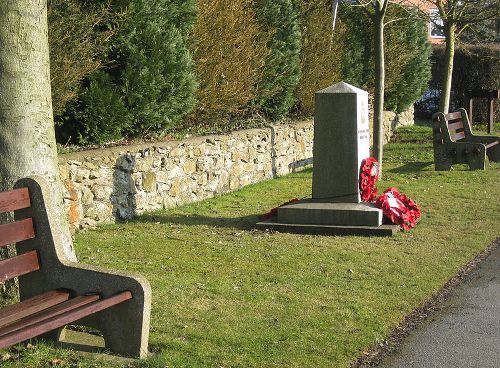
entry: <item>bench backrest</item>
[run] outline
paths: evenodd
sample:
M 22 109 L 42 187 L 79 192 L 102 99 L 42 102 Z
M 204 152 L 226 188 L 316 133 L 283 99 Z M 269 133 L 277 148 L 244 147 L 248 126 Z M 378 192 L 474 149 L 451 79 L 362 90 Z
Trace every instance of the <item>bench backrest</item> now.
M 32 250 L 0 261 L 0 282 L 4 282 L 10 279 L 27 274 L 40 269 L 40 264 L 37 250 Z M 32 217 L 16 221 L 12 221 L 6 224 L 0 225 L 0 247 L 4 247 L 10 244 L 19 242 L 25 240 L 35 238 L 35 228 Z M 4 192 L 0 192 L 0 213 L 8 213 L 17 210 L 31 207 L 31 202 L 28 188 L 20 188 L 13 190 Z
M 461 141 L 466 138 L 466 134 L 464 120 L 461 111 L 449 113 L 444 115 L 450 136 L 451 141 Z
M 452 142 L 467 142 L 472 136 L 472 132 L 466 110 L 462 108 L 457 111 L 445 114 L 438 112 L 434 114 L 432 119 L 434 127 L 433 131 L 435 144 L 439 145 Z

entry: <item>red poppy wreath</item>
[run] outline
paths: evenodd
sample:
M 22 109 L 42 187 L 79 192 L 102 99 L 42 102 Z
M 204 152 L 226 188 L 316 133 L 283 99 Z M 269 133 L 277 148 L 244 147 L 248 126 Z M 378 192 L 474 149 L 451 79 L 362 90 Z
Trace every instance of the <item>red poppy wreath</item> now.
M 363 161 L 360 170 L 359 184 L 361 193 L 361 198 L 363 202 L 375 202 L 375 205 L 382 210 L 385 217 L 395 224 L 400 225 L 402 229 L 407 230 L 414 228 L 421 215 L 420 208 L 413 199 L 401 193 L 395 188 L 387 188 L 384 193 L 377 198 L 377 190 L 375 185 L 379 177 L 378 162 L 375 158 L 369 157 Z
M 388 188 L 385 192 L 376 199 L 376 206 L 382 209 L 383 213 L 392 223 L 400 225 L 402 229 L 407 230 L 414 228 L 421 215 L 420 209 L 414 200 L 407 196 L 398 192 L 397 188 Z
M 376 198 L 378 191 L 375 186 L 376 182 L 378 179 L 378 162 L 374 157 L 370 157 L 362 161 L 360 173 L 360 177 L 359 184 L 361 192 L 361 200 L 364 202 L 374 202 Z

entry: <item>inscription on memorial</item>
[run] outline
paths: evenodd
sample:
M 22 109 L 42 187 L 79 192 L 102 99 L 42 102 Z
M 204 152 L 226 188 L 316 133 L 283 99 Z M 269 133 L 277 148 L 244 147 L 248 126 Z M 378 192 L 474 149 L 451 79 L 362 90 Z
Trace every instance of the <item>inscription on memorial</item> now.
M 370 133 L 369 129 L 360 129 L 362 130 L 358 130 L 358 139 L 369 139 L 370 135 Z

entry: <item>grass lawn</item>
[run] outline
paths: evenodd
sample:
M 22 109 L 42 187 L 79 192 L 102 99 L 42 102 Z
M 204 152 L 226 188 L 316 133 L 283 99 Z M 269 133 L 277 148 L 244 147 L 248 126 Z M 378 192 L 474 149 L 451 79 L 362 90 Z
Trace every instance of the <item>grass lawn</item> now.
M 149 279 L 153 290 L 153 299 L 150 344 L 153 357 L 141 362 L 77 353 L 40 344 L 32 348 L 18 347 L 5 351 L 12 357 L 2 362 L 2 367 L 42 367 L 54 365 L 68 367 L 346 367 L 379 340 L 383 340 L 412 310 L 430 297 L 465 264 L 490 244 L 500 233 L 500 163 L 490 163 L 486 171 L 469 171 L 463 165 L 449 172 L 434 172 L 430 127 L 415 126 L 398 130 L 396 142 L 385 147 L 384 180 L 377 183 L 380 190 L 393 186 L 416 200 L 422 208 L 422 219 L 414 230 L 388 238 L 313 236 L 263 232 L 252 230 L 258 215 L 294 197 L 305 197 L 311 194 L 311 171 L 307 170 L 274 180 L 247 187 L 238 192 L 175 209 L 146 214 L 131 223 L 104 226 L 77 235 L 75 245 L 80 262 L 139 272 Z

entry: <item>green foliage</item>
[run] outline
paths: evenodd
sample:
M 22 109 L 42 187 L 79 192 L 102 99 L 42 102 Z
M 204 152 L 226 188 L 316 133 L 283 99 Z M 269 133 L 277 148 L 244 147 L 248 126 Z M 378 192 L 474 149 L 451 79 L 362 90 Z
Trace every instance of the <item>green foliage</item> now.
M 367 14 L 360 9 L 343 2 L 339 8 L 339 18 L 345 25 L 347 29 L 343 43 L 342 58 L 340 67 L 341 71 L 342 79 L 349 83 L 359 87 L 373 89 L 374 82 L 373 45 L 374 33 L 371 21 Z
M 414 13 L 411 20 L 403 21 L 397 21 L 389 24 L 386 28 L 386 47 L 387 51 L 386 62 L 386 81 L 387 89 L 385 97 L 385 109 L 398 112 L 404 111 L 416 101 L 424 92 L 428 88 L 428 83 L 431 78 L 431 71 L 430 58 L 432 50 L 431 46 L 428 41 L 427 23 L 424 19 L 418 18 Z M 408 17 L 408 11 L 397 5 L 389 7 L 388 20 L 393 19 Z
M 265 115 L 275 119 L 286 115 L 295 103 L 294 91 L 300 79 L 300 65 L 301 33 L 298 4 L 296 0 L 260 0 L 257 4 L 256 13 L 264 31 L 270 33 L 270 38 L 267 44 L 269 52 L 265 60 L 264 69 L 262 80 L 257 82 L 257 98 L 254 102 L 257 108 L 261 109 Z
M 500 44 L 496 43 L 491 44 L 475 45 L 461 45 L 455 49 L 454 64 L 452 80 L 452 105 L 455 107 L 462 107 L 466 106 L 466 94 L 467 90 L 478 89 L 498 89 L 500 85 Z M 444 66 L 444 46 L 433 46 L 432 61 L 432 75 L 431 88 L 440 89 Z M 481 120 L 486 121 L 486 107 L 479 104 L 475 104 L 475 116 Z M 496 116 L 500 115 L 500 104 L 496 104 Z
M 190 123 L 194 125 L 210 126 L 224 124 L 233 119 L 241 119 L 250 115 L 253 108 L 252 103 L 257 97 L 257 83 L 262 79 L 263 68 L 268 51 L 266 46 L 268 38 L 256 18 L 254 6 L 254 0 L 216 0 L 210 1 L 198 0 L 198 14 L 192 34 L 191 47 L 193 51 L 199 87 L 196 92 L 197 104 Z
M 314 96 L 315 92 L 331 85 L 341 80 L 340 67 L 343 51 L 346 32 L 346 27 L 342 22 L 338 22 L 335 32 L 332 34 L 331 25 L 331 1 L 304 0 L 300 0 L 302 35 L 301 70 L 301 79 L 296 89 L 297 107 L 296 112 L 301 115 L 310 116 L 314 114 Z
M 123 133 L 132 123 L 131 116 L 124 104 L 123 99 L 117 86 L 111 80 L 109 75 L 102 70 L 93 74 L 87 81 L 87 86 L 82 89 L 78 100 L 70 104 L 63 118 L 63 122 L 62 126 L 56 126 L 56 131 L 59 142 L 75 142 L 81 145 L 91 144 L 96 143 L 100 144 L 119 140 L 123 137 Z
M 115 11 L 126 14 L 126 21 L 113 40 L 111 48 L 107 51 L 106 68 L 90 78 L 90 87 L 85 89 L 73 109 L 64 116 L 65 126 L 71 125 L 77 133 L 79 143 L 95 143 L 103 141 L 119 132 L 122 136 L 141 137 L 157 134 L 178 124 L 191 110 L 194 104 L 194 91 L 196 86 L 191 55 L 187 47 L 187 35 L 193 23 L 195 14 L 195 2 L 163 0 L 152 1 L 138 0 L 117 0 L 114 5 Z M 102 113 L 115 124 L 110 128 L 94 120 Z M 101 96 L 113 103 L 112 108 L 102 111 L 105 106 L 101 101 Z M 127 117 L 119 128 L 119 120 Z M 106 79 L 102 76 L 103 72 L 110 76 Z M 97 96 L 90 96 L 93 92 Z M 104 90 L 100 91 L 98 85 Z
M 52 99 L 54 115 L 62 114 L 67 103 L 75 99 L 82 80 L 88 75 L 101 67 L 103 55 L 109 44 L 110 37 L 119 29 L 122 22 L 122 17 L 119 13 L 113 12 L 104 1 L 49 0 L 48 5 L 49 43 L 50 50 Z
M 102 0 L 84 1 L 85 9 L 101 9 L 112 16 L 90 17 L 98 23 L 87 27 L 93 31 L 71 42 L 82 42 L 82 49 L 89 43 L 84 40 L 95 39 L 95 32 L 112 37 L 111 43 L 96 42 L 93 51 L 80 56 L 81 61 L 92 60 L 70 82 L 59 77 L 65 75 L 62 69 L 54 74 L 58 84 L 69 88 L 56 88 L 55 94 L 65 93 L 73 99 L 81 79 L 86 76 L 80 96 L 60 118 L 64 125 L 59 130 L 60 144 L 70 137 L 81 144 L 103 142 L 109 138 L 127 137 L 131 138 L 156 136 L 168 130 L 233 126 L 232 121 L 241 121 L 259 113 L 267 118 L 276 119 L 288 114 L 292 108 L 301 115 L 312 115 L 314 111 L 314 92 L 342 80 L 372 92 L 374 83 L 373 50 L 373 29 L 368 16 L 360 9 L 342 3 L 336 30 L 331 31 L 331 1 L 297 0 L 244 0 L 237 2 L 230 0 L 153 0 L 115 0 L 105 7 L 97 7 Z M 413 19 L 393 22 L 386 28 L 386 109 L 403 111 L 420 95 L 427 82 L 429 66 L 425 27 L 421 21 Z M 83 5 L 52 0 L 60 14 L 75 14 L 83 17 Z M 388 21 L 408 15 L 398 6 L 390 6 Z M 97 117 L 101 114 L 112 123 L 108 126 Z M 109 102 L 110 108 L 105 110 L 101 98 Z M 64 28 L 59 14 L 58 24 Z M 77 35 L 79 28 L 70 28 Z M 55 45 L 63 46 L 60 39 Z
M 194 104 L 193 93 L 196 85 L 193 72 L 191 55 L 187 48 L 186 36 L 194 20 L 194 1 L 180 1 L 161 0 L 156 1 L 130 0 L 128 10 L 131 14 L 126 28 L 117 37 L 113 51 L 118 66 L 116 71 L 120 74 L 118 81 L 124 97 L 124 102 L 133 117 L 133 123 L 127 132 L 132 136 L 143 136 L 170 128 L 178 124 L 186 114 L 190 112 Z
M 385 38 L 385 68 L 386 72 L 384 109 L 399 112 L 404 111 L 420 97 L 425 90 L 430 77 L 430 59 L 431 48 L 427 40 L 427 27 L 425 21 L 418 18 L 415 13 L 410 18 L 407 9 L 395 4 L 390 4 L 386 17 Z M 344 4 L 340 8 L 340 18 L 345 24 L 347 28 L 344 44 L 341 70 L 343 79 L 357 86 L 368 89 L 370 92 L 374 87 L 374 32 L 371 20 L 361 9 Z
M 500 48 L 500 44 L 486 44 L 482 45 L 463 45 L 456 48 L 454 59 L 454 66 L 452 82 L 452 90 L 459 95 L 464 93 L 468 89 L 496 89 L 500 84 L 500 59 L 499 61 Z M 440 77 L 443 73 L 444 63 L 444 46 L 438 45 L 433 48 L 432 61 L 432 80 L 431 85 L 435 87 L 440 86 Z

